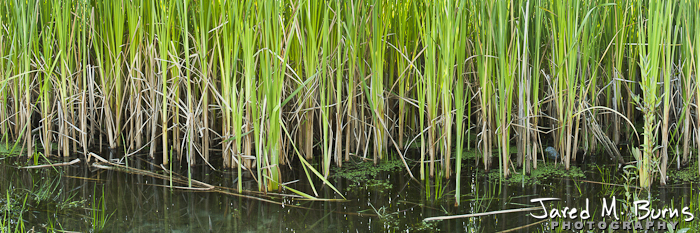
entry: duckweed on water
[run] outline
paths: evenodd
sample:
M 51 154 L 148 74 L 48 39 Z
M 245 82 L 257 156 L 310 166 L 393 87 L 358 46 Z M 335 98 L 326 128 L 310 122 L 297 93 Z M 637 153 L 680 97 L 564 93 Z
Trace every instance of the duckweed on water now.
M 533 169 L 530 175 L 525 175 L 524 178 L 522 173 L 515 173 L 505 180 L 505 182 L 514 183 L 519 183 L 523 182 L 527 185 L 537 184 L 541 184 L 542 181 L 548 178 L 555 177 L 564 177 L 577 179 L 581 179 L 586 177 L 583 171 L 581 168 L 573 166 L 567 171 L 561 164 L 557 164 L 549 163 L 550 164 L 542 165 L 538 166 L 538 169 Z M 500 177 L 500 173 L 494 172 L 498 170 L 494 170 L 494 171 L 487 174 L 488 178 L 491 180 L 499 181 Z M 522 172 L 519 169 L 518 172 Z
M 379 174 L 383 172 L 393 172 L 399 170 L 403 164 L 399 159 L 384 160 L 375 166 L 373 163 L 358 161 L 361 159 L 354 159 L 353 161 L 344 164 L 342 168 L 335 167 L 332 177 L 335 178 L 342 178 L 347 180 L 352 183 L 348 187 L 348 191 L 358 190 L 360 188 L 382 192 L 393 187 L 387 180 L 381 179 L 377 179 Z
M 382 193 L 386 190 L 393 188 L 393 185 L 391 184 L 386 180 L 379 180 L 371 179 L 364 183 L 358 183 L 360 182 L 349 184 L 346 190 L 348 191 L 355 192 L 360 191 L 360 189 L 365 190 L 369 190 L 376 191 Z
M 698 165 L 696 160 L 695 162 L 693 162 L 688 166 L 679 170 L 673 169 L 669 169 L 668 176 L 669 177 L 671 181 L 680 183 L 689 182 L 695 182 L 700 181 L 700 175 L 698 172 Z
M 383 160 L 375 166 L 373 163 L 359 161 L 359 159 L 354 159 L 350 162 L 344 163 L 342 168 L 335 167 L 334 170 L 333 178 L 343 178 L 353 182 L 363 182 L 369 179 L 376 178 L 376 176 L 382 172 L 388 172 L 395 171 L 401 168 L 402 164 L 400 160 L 395 159 L 389 160 Z
M 482 152 L 472 148 L 473 149 L 466 150 L 466 148 L 463 152 L 462 159 L 464 161 L 468 161 L 482 158 L 483 154 Z M 498 159 L 499 154 L 501 153 L 501 149 L 494 149 L 492 155 L 492 159 Z M 512 153 L 517 153 L 517 150 L 518 151 L 516 146 L 511 146 L 509 150 Z M 493 160 L 496 161 L 498 160 Z
M 20 155 L 25 151 L 22 151 L 21 145 L 17 146 L 13 151 L 13 144 L 10 144 L 0 143 L 0 155 L 2 155 L 2 157 L 12 157 Z
M 478 158 L 481 158 L 482 154 L 475 150 L 465 150 L 463 153 L 462 161 L 463 160 L 474 160 Z
M 405 226 L 401 226 L 399 219 L 398 212 L 387 212 L 387 207 L 381 207 L 377 209 L 372 206 L 374 213 L 378 216 L 378 220 L 382 223 L 383 227 L 386 232 L 398 232 L 403 230 L 407 231 L 432 232 L 439 232 L 440 230 L 438 227 L 438 222 L 434 221 L 430 222 L 420 221 L 413 223 L 411 223 Z M 402 228 L 407 227 L 404 229 Z
M 14 157 L 22 155 L 26 155 L 26 148 L 24 148 L 22 144 L 18 144 L 16 145 L 13 143 L 0 143 L 0 156 L 4 158 L 5 157 Z M 53 143 L 50 145 L 54 150 L 59 148 L 58 147 L 57 143 Z M 35 152 L 39 152 L 40 150 L 39 148 L 35 148 Z

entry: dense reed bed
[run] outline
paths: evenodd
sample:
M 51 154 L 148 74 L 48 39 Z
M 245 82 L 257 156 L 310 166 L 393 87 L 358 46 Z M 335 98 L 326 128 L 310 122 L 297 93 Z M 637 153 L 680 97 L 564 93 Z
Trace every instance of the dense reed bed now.
M 692 157 L 690 148 L 700 144 L 700 86 L 697 81 L 697 70 L 700 65 L 700 5 L 697 1 L 679 0 L 646 1 L 642 0 L 398 1 L 371 0 L 227 1 L 150 0 L 82 1 L 9 1 L 0 3 L 0 132 L 4 141 L 48 155 L 67 156 L 104 145 L 130 154 L 147 153 L 166 164 L 181 160 L 191 165 L 213 161 L 212 156 L 221 156 L 223 163 L 211 166 L 237 169 L 239 175 L 252 168 L 261 189 L 276 190 L 284 180 L 278 169 L 293 160 L 301 160 L 306 172 L 327 179 L 331 166 L 340 166 L 352 156 L 369 157 L 376 163 L 392 154 L 419 163 L 419 179 L 449 178 L 464 166 L 463 151 L 476 147 L 484 157 L 471 162 L 490 170 L 497 164 L 502 176 L 510 176 L 520 166 L 526 174 L 537 167 L 537 162 L 545 146 L 553 146 L 561 154 L 567 170 L 573 162 L 600 151 L 623 163 L 617 148 L 622 144 L 632 145 L 642 186 L 649 187 L 656 178 L 664 185 L 670 160 L 686 165 Z M 408 148 L 414 148 L 419 157 L 405 158 Z M 311 166 L 310 159 L 319 159 L 318 167 Z M 644 127 L 634 128 L 638 120 Z

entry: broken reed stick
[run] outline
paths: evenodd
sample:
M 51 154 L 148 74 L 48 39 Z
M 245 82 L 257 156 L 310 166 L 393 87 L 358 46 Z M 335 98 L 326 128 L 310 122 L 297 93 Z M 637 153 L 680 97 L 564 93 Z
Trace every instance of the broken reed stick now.
M 511 213 L 529 211 L 538 210 L 543 208 L 541 207 L 530 207 L 528 208 L 514 209 L 495 211 L 487 212 L 483 213 L 469 214 L 461 215 L 445 216 L 433 217 L 427 218 L 423 220 L 425 222 L 430 221 L 441 220 L 445 220 L 463 218 L 467 218 L 483 216 L 498 214 Z

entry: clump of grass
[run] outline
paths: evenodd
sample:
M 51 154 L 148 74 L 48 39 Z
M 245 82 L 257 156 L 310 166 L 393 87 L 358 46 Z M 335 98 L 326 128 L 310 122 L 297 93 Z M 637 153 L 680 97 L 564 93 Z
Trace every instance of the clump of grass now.
M 377 209 L 377 208 L 370 204 L 371 210 L 375 214 L 377 215 L 378 219 L 382 224 L 383 228 L 383 230 L 388 231 L 393 231 L 400 230 L 399 225 L 399 219 L 397 218 L 398 212 L 393 212 L 387 211 L 387 207 L 383 206 Z
M 23 214 L 28 211 L 26 205 L 28 195 L 26 194 L 20 199 L 15 199 L 10 193 L 9 188 L 6 192 L 5 199 L 0 201 L 1 206 L 0 209 L 0 213 L 2 213 L 3 217 L 0 221 L 0 229 L 4 232 L 25 232 L 25 221 L 23 218 Z
M 5 193 L 0 200 L 0 230 L 3 232 L 25 232 L 25 228 L 34 228 L 39 215 L 45 215 L 49 216 L 48 222 L 60 220 L 62 216 L 78 214 L 81 210 L 86 210 L 85 200 L 75 199 L 76 193 L 61 189 L 61 180 L 60 175 L 53 179 L 49 179 L 41 176 L 46 174 L 37 173 L 38 176 L 30 176 L 32 181 L 30 185 L 21 182 L 16 184 L 10 184 L 14 188 L 7 188 Z M 54 172 L 50 170 L 45 170 L 48 172 Z

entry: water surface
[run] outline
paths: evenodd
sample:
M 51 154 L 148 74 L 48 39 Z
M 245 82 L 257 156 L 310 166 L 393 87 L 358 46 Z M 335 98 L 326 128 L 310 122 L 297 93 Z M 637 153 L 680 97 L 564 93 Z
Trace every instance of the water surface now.
M 623 212 L 625 194 L 638 192 L 632 187 L 629 192 L 621 185 L 596 184 L 625 182 L 615 164 L 609 164 L 607 159 L 598 159 L 595 163 L 580 165 L 586 178 L 562 178 L 552 177 L 528 184 L 500 182 L 488 176 L 470 160 L 465 160 L 462 175 L 462 204 L 454 206 L 455 179 L 445 180 L 439 184 L 422 182 L 412 179 L 403 168 L 380 172 L 371 179 L 358 182 L 333 176 L 330 180 L 348 201 L 342 202 L 309 201 L 273 196 L 246 194 L 275 202 L 271 203 L 223 192 L 169 188 L 170 181 L 154 176 L 99 169 L 82 162 L 76 165 L 53 168 L 31 169 L 18 169 L 17 165 L 23 163 L 12 159 L 4 159 L 0 168 L 0 192 L 7 193 L 8 189 L 30 190 L 31 195 L 51 187 L 51 199 L 58 203 L 73 203 L 74 207 L 59 208 L 54 205 L 46 206 L 35 204 L 23 218 L 27 227 L 43 232 L 47 229 L 87 232 L 100 228 L 105 232 L 414 232 L 496 232 L 500 231 L 525 232 L 546 231 L 548 221 L 543 222 L 529 215 L 530 211 L 440 221 L 424 222 L 427 217 L 444 216 L 540 206 L 529 201 L 534 198 L 550 197 L 561 198 L 560 202 L 552 202 L 547 207 L 585 207 L 585 200 L 589 199 L 589 208 L 595 221 L 600 221 L 601 198 L 611 199 L 614 195 L 619 201 L 618 211 Z M 657 188 L 650 194 L 653 206 L 691 206 L 697 209 L 697 198 L 689 197 L 698 191 L 689 184 L 677 184 L 662 188 Z M 215 170 L 205 165 L 198 165 L 192 168 L 193 179 L 209 184 L 226 188 L 236 188 L 236 171 Z M 292 164 L 282 172 L 286 181 L 299 180 L 288 186 L 313 195 L 312 188 L 298 164 Z M 150 161 L 145 155 L 133 157 L 129 160 L 129 166 L 139 170 L 163 174 L 163 168 L 155 161 Z M 343 198 L 317 179 L 313 179 L 320 198 L 337 199 Z M 243 184 L 245 189 L 256 190 L 257 186 L 250 173 L 245 173 Z M 173 166 L 177 173 L 186 175 L 186 167 Z M 418 169 L 414 165 L 412 173 L 418 175 Z M 648 199 L 647 193 L 642 192 L 642 199 Z M 533 211 L 540 216 L 542 211 Z

